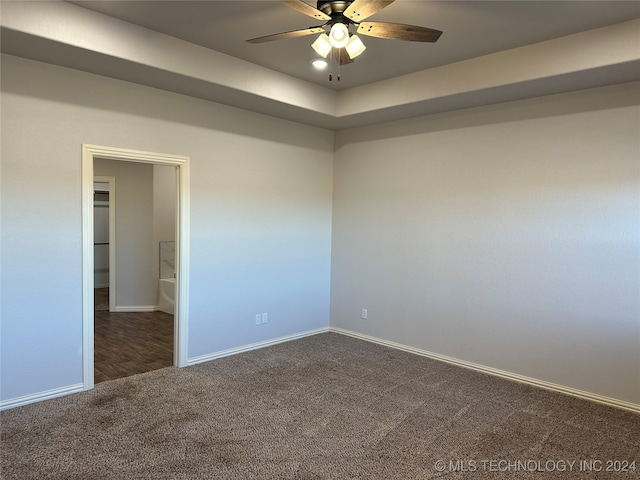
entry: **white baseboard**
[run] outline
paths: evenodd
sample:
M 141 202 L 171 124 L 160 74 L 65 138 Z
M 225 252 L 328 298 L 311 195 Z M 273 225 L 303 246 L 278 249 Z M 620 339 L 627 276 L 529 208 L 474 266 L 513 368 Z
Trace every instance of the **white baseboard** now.
M 329 331 L 349 336 L 404 351 L 473 370 L 512 380 L 553 391 L 574 396 L 610 406 L 627 410 L 640 414 L 640 405 L 613 398 L 560 385 L 498 369 L 493 368 L 416 348 L 374 337 L 343 329 L 335 327 L 329 327 Z
M 194 365 L 224 357 L 262 348 L 306 337 L 328 332 L 336 333 L 352 337 L 415 354 L 436 360 L 507 379 L 592 401 L 614 407 L 640 413 L 640 405 L 564 386 L 490 367 L 435 353 L 336 327 L 327 327 L 294 334 L 225 350 L 188 359 L 187 366 Z M 11 399 L 0 401 L 0 410 L 8 409 L 61 396 L 84 391 L 83 383 L 28 395 Z
M 312 330 L 311 330 L 277 338 L 225 350 L 188 359 L 187 364 L 189 366 L 241 353 L 266 347 L 306 337 L 328 332 L 330 327 L 328 327 Z
M 116 306 L 113 311 L 114 312 L 122 313 L 129 312 L 150 312 L 159 311 L 159 305 L 139 305 L 137 306 Z
M 28 395 L 6 400 L 0 402 L 0 410 L 5 410 L 29 404 L 62 396 L 83 391 L 85 389 L 82 383 L 68 386 Z

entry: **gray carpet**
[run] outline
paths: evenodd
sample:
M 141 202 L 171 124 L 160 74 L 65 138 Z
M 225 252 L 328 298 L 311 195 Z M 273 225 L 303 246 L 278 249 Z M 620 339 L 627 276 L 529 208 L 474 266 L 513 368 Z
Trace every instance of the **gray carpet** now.
M 182 369 L 170 368 L 98 384 L 94 390 L 1 412 L 1 475 L 3 479 L 323 479 L 536 478 L 640 478 L 640 415 L 501 379 L 336 334 L 327 333 Z M 636 460 L 636 472 L 605 472 L 608 460 L 621 462 L 610 467 L 619 470 L 626 461 Z

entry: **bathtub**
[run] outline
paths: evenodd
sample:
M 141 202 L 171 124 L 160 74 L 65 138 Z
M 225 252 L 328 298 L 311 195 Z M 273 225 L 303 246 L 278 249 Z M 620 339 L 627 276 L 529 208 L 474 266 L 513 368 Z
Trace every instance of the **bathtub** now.
M 163 278 L 159 280 L 159 310 L 170 314 L 174 314 L 175 306 L 175 278 Z

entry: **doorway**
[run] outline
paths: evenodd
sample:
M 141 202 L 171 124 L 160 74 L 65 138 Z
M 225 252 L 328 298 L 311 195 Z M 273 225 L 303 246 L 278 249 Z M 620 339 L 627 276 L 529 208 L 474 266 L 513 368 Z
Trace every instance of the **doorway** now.
M 94 304 L 94 289 L 95 285 L 94 268 L 94 159 L 113 160 L 174 167 L 176 187 L 175 206 L 175 303 L 174 310 L 175 314 L 173 338 L 173 365 L 180 367 L 187 366 L 187 327 L 188 279 L 189 189 L 189 161 L 188 157 L 84 144 L 83 148 L 82 163 L 83 257 L 83 339 L 82 343 L 83 369 L 83 387 L 86 391 L 94 387 L 94 323 L 95 319 Z M 110 264 L 114 263 L 111 257 Z M 110 279 L 111 286 L 113 274 Z

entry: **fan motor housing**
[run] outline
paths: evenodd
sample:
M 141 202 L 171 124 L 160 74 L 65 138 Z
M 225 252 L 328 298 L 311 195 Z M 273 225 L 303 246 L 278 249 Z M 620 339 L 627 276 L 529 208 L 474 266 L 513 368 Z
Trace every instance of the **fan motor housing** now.
M 334 16 L 332 15 L 344 12 L 353 1 L 337 1 L 317 0 L 317 9 L 330 16 Z

